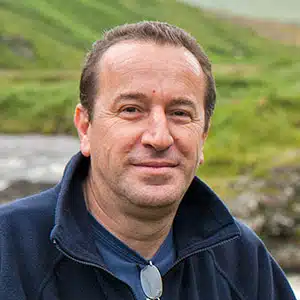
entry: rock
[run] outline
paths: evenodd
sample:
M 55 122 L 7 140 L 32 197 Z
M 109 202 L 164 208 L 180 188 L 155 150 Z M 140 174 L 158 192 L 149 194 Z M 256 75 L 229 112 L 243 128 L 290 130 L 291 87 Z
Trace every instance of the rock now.
M 300 271 L 300 175 L 300 165 L 295 167 L 279 168 L 272 170 L 266 178 L 258 180 L 244 177 L 230 185 L 238 195 L 234 200 L 226 202 L 230 209 L 235 216 L 241 219 L 252 228 L 258 235 L 262 237 L 268 248 L 280 265 L 286 270 L 295 270 Z
M 300 275 L 298 274 L 289 274 L 288 279 L 292 287 L 292 289 L 293 289 L 297 299 L 300 300 Z
M 243 221 L 256 232 L 262 232 L 262 229 L 266 221 L 265 220 L 265 216 L 261 214 L 258 214 L 258 215 L 246 218 L 244 219 L 243 217 Z
M 259 195 L 253 192 L 249 191 L 239 194 L 235 200 L 228 203 L 229 208 L 234 212 L 234 214 L 241 218 L 246 219 L 250 217 L 251 215 L 257 211 L 259 203 L 258 198 L 259 200 Z
M 300 272 L 300 241 L 280 238 L 278 239 L 274 239 L 266 238 L 264 241 L 268 249 L 269 249 L 273 256 L 282 268 L 287 272 Z
M 51 183 L 35 183 L 28 181 L 24 180 L 20 180 L 11 183 L 4 189 L 0 191 L 0 204 L 3 203 L 7 202 L 23 197 L 34 194 L 51 187 L 55 184 Z
M 273 237 L 279 236 L 286 237 L 293 236 L 294 232 L 295 220 L 291 217 L 285 215 L 280 212 L 275 212 L 273 215 L 269 216 L 268 221 L 269 222 L 265 222 L 264 226 L 262 227 L 262 231 L 264 232 L 268 232 L 270 236 L 275 236 Z
M 237 192 L 242 191 L 234 200 L 227 203 L 233 214 L 249 223 L 256 224 L 255 226 L 257 233 L 265 236 L 276 237 L 281 236 L 286 237 L 295 235 L 295 231 L 300 224 L 300 218 L 299 214 L 300 208 L 300 167 L 294 167 L 296 168 L 280 169 L 273 170 L 263 183 L 261 179 L 257 185 L 257 180 L 252 180 L 256 183 L 251 185 L 251 178 L 245 179 L 232 186 Z

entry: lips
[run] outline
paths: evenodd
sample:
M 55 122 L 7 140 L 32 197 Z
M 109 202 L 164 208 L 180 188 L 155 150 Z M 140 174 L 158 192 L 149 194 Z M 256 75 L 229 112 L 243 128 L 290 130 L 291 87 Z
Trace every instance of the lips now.
M 142 167 L 157 168 L 163 168 L 170 167 L 168 168 L 176 167 L 178 164 L 174 162 L 162 161 L 148 161 L 146 162 L 136 163 L 133 165 Z

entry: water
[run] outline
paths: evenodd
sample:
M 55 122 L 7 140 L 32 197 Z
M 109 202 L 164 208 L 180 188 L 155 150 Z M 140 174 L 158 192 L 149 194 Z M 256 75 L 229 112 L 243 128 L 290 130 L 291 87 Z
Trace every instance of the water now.
M 42 136 L 38 135 L 20 136 L 16 136 L 0 135 L 0 191 L 8 187 L 13 181 L 20 180 L 27 180 L 33 182 L 43 182 L 56 183 L 60 179 L 66 163 L 67 163 L 71 156 L 79 151 L 79 143 L 77 138 L 66 136 Z M 291 284 L 299 300 L 300 300 L 300 275 L 296 274 L 291 274 L 288 277 Z
M 218 9 L 227 11 L 235 14 L 264 19 L 266 18 L 273 19 L 285 22 L 294 23 L 300 23 L 300 0 L 284 0 L 286 1 L 278 0 L 213 0 L 215 1 L 207 0 L 179 0 L 182 2 L 190 3 L 190 4 L 210 9 Z
M 79 151 L 79 144 L 78 139 L 67 136 L 42 136 L 38 135 L 18 136 L 0 135 L 0 190 L 2 190 L 10 184 L 10 182 L 18 180 L 27 180 L 33 182 L 51 182 L 55 183 L 59 180 L 64 169 L 65 165 L 72 155 Z

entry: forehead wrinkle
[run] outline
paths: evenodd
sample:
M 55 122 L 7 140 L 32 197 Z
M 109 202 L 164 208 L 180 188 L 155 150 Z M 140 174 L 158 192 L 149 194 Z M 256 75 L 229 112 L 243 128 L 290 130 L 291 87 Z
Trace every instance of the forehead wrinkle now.
M 146 54 L 141 52 L 145 49 L 139 47 L 143 44 L 135 41 L 127 41 L 115 44 L 105 52 L 100 62 L 100 81 L 104 84 L 113 82 L 113 86 L 118 86 L 123 76 L 128 76 L 130 86 L 134 89 L 135 80 L 145 76 L 145 84 L 138 83 L 138 88 L 143 87 L 151 80 L 151 72 L 155 77 L 160 75 L 160 88 L 164 80 L 172 80 L 177 86 L 181 84 L 183 88 L 188 90 L 191 89 L 199 94 L 199 86 L 202 93 L 201 99 L 203 96 L 206 84 L 205 75 L 199 62 L 190 51 L 183 47 L 177 47 L 170 45 L 155 45 L 154 43 L 142 42 L 146 45 L 145 50 Z M 165 57 L 168 52 L 167 49 L 162 52 L 162 57 L 153 56 L 152 46 L 157 46 L 157 49 L 167 47 L 183 50 L 185 51 L 181 52 L 175 53 L 172 59 Z M 157 83 L 153 80 L 154 85 L 153 89 L 157 90 L 161 89 L 156 87 Z M 176 59 L 176 56 L 180 58 L 180 56 L 184 59 Z M 153 67 L 148 63 L 151 61 Z M 145 59 L 149 56 L 149 60 Z M 177 71 L 181 69 L 181 73 Z M 109 76 L 105 75 L 109 72 Z M 142 54 L 142 59 L 140 58 Z
M 197 59 L 191 52 L 186 49 L 184 52 L 184 56 L 186 57 L 188 63 L 192 69 L 195 73 L 196 75 L 200 76 L 203 71 L 201 66 Z

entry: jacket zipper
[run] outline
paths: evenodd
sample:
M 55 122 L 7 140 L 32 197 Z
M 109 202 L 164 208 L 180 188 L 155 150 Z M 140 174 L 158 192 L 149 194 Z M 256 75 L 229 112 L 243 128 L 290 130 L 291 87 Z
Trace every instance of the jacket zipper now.
M 216 247 L 221 246 L 238 238 L 239 238 L 239 234 L 234 236 L 228 239 L 212 245 L 205 247 L 201 249 L 198 249 L 182 257 L 178 260 L 174 262 L 174 263 L 171 267 L 162 277 L 164 277 L 176 266 L 184 260 L 189 257 L 198 253 L 199 253 L 212 249 Z M 121 281 L 116 277 L 114 275 L 114 274 L 100 266 L 99 265 L 88 262 L 81 260 L 80 260 L 69 254 L 64 250 L 62 249 L 56 239 L 53 239 L 53 243 L 60 252 L 70 259 L 78 263 L 85 264 L 83 265 L 91 266 L 106 272 L 112 276 L 114 278 L 119 281 Z M 135 299 L 136 300 L 135 296 L 130 286 L 129 286 L 124 282 L 122 281 L 129 289 L 132 295 L 133 299 Z
M 215 248 L 216 247 L 221 246 L 238 238 L 239 238 L 239 234 L 224 241 L 222 241 L 213 245 L 198 249 L 182 257 L 178 260 L 174 262 L 174 263 L 171 267 L 164 275 L 165 275 L 171 271 L 174 267 L 187 258 L 198 253 L 204 252 L 204 251 Z M 69 254 L 59 246 L 56 239 L 54 239 L 53 242 L 58 250 L 64 254 L 65 256 L 78 263 L 84 264 L 85 265 L 94 267 L 102 270 L 108 273 L 116 279 L 119 280 L 118 278 L 114 276 L 111 272 L 96 264 L 95 264 L 81 260 L 80 260 Z
M 101 270 L 106 272 L 112 276 L 115 279 L 119 281 L 121 281 L 112 273 L 106 269 L 96 264 L 95 264 L 81 260 L 78 259 L 68 253 L 63 249 L 60 246 L 56 239 L 53 239 L 53 243 L 60 252 L 67 257 L 72 260 L 78 263 L 88 266 L 94 267 Z M 130 286 L 126 283 L 122 281 L 122 283 L 126 285 L 128 288 L 133 298 L 133 299 L 137 300 Z

